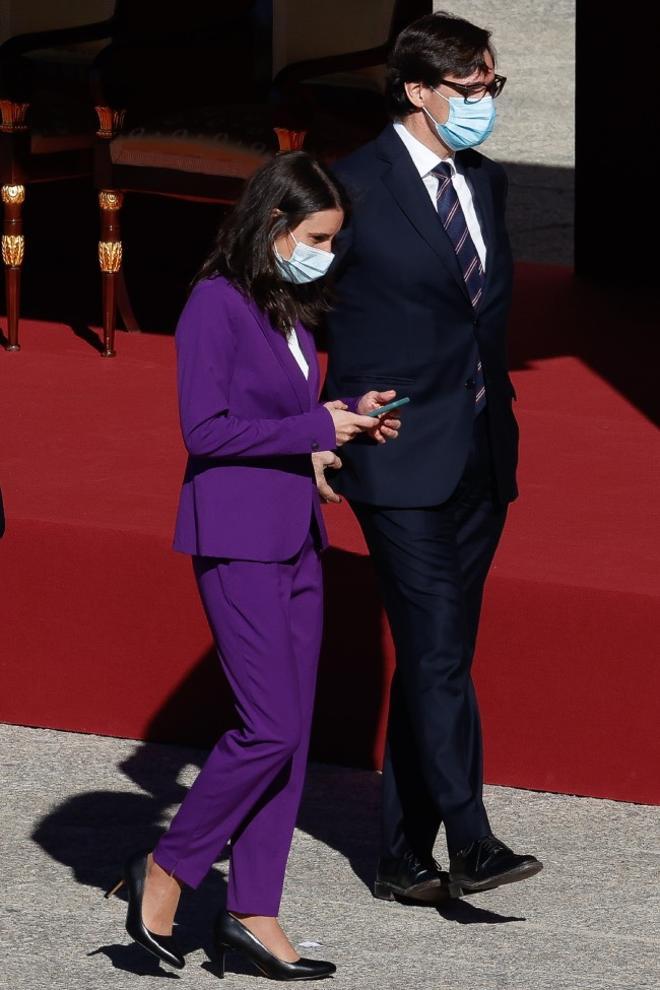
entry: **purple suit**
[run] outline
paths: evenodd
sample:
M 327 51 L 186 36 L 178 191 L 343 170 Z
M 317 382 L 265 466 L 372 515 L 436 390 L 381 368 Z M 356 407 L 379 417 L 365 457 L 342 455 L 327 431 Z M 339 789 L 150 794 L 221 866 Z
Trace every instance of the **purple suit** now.
M 313 337 L 298 323 L 299 342 L 311 369 L 306 381 L 282 334 L 273 328 L 266 316 L 222 277 L 198 282 L 183 310 L 176 331 L 180 419 L 184 441 L 190 455 L 180 499 L 174 547 L 185 553 L 266 561 L 285 560 L 300 548 L 308 531 L 313 511 L 326 541 L 310 456 L 313 451 L 335 449 L 335 430 L 329 412 L 318 404 L 319 372 Z
M 159 866 L 196 888 L 228 842 L 232 845 L 227 907 L 231 911 L 274 916 L 278 913 L 287 859 L 304 781 L 322 629 L 323 608 L 320 552 L 327 544 L 311 462 L 312 451 L 335 448 L 336 436 L 331 414 L 318 402 L 319 372 L 313 338 L 300 324 L 296 330 L 310 370 L 306 381 L 283 336 L 257 307 L 221 277 L 197 283 L 183 309 L 176 330 L 180 424 L 189 455 L 176 522 L 175 549 L 192 554 L 195 575 L 221 663 L 231 687 L 242 727 L 225 733 L 217 743 L 169 827 L 153 851 Z

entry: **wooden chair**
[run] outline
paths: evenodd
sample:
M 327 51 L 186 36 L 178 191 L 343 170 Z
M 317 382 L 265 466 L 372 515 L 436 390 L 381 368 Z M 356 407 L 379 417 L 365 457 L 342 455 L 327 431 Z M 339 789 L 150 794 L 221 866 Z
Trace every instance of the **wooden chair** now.
M 247 177 L 279 147 L 273 128 L 277 114 L 265 103 L 270 81 L 253 68 L 264 63 L 256 57 L 253 0 L 235 0 L 222 4 L 215 0 L 187 0 L 185 22 L 176 7 L 170 10 L 155 0 L 117 0 L 117 14 L 122 22 L 109 45 L 97 56 L 92 72 L 93 99 L 98 118 L 93 179 L 98 193 L 101 224 L 99 248 L 103 304 L 103 355 L 113 357 L 117 302 L 126 329 L 139 329 L 122 280 L 121 210 L 126 193 L 142 193 L 201 202 L 234 203 Z
M 94 117 L 89 101 L 89 67 L 94 54 L 87 46 L 96 40 L 107 36 L 110 22 L 106 20 L 83 26 L 34 31 L 13 37 L 0 45 L 0 186 L 3 210 L 2 257 L 5 268 L 8 351 L 19 351 L 20 281 L 25 248 L 23 209 L 27 187 L 34 183 L 55 182 L 92 174 Z M 59 10 L 60 23 L 67 17 Z
M 419 17 L 432 12 L 432 0 L 343 0 L 327 3 L 322 0 L 273 0 L 273 91 L 290 109 L 300 127 L 306 131 L 305 147 L 328 164 L 374 137 L 389 122 L 384 100 L 385 63 L 392 44 L 403 27 Z
M 234 203 L 252 172 L 277 151 L 301 146 L 308 131 L 310 148 L 327 161 L 365 141 L 383 126 L 382 69 L 390 44 L 404 23 L 431 9 L 430 0 L 334 0 L 273 0 L 272 81 L 249 67 L 268 64 L 262 53 L 255 52 L 255 39 L 264 35 L 254 30 L 253 2 L 187 4 L 184 32 L 179 17 L 169 26 L 163 20 L 163 5 L 150 0 L 155 9 L 151 21 L 142 0 L 122 4 L 122 30 L 97 57 L 93 72 L 95 106 L 99 121 L 95 153 L 94 181 L 98 192 L 101 221 L 99 249 L 103 299 L 103 355 L 113 357 L 117 303 L 126 329 L 139 329 L 121 278 L 122 250 L 120 219 L 125 193 L 147 193 L 201 202 Z
M 19 351 L 20 280 L 25 248 L 23 209 L 28 184 L 92 176 L 98 152 L 97 117 L 90 95 L 90 68 L 98 49 L 94 43 L 112 41 L 99 64 L 106 67 L 112 57 L 123 51 L 129 67 L 141 44 L 148 52 L 157 50 L 171 58 L 158 80 L 161 101 L 171 114 L 178 105 L 165 83 L 172 78 L 172 64 L 179 65 L 183 79 L 199 77 L 198 66 L 180 55 L 191 51 L 195 44 L 208 53 L 215 42 L 214 55 L 221 60 L 225 75 L 244 73 L 244 66 L 253 62 L 251 8 L 254 0 L 187 0 L 184 22 L 178 8 L 171 9 L 169 23 L 165 18 L 168 8 L 157 0 L 95 0 L 96 9 L 107 7 L 110 16 L 94 23 L 31 31 L 16 36 L 0 45 L 0 183 L 4 217 L 2 255 L 5 268 L 8 350 Z M 113 248 L 108 249 L 103 240 L 99 250 L 102 267 L 114 264 Z M 112 230 L 113 197 L 103 197 L 103 216 Z M 217 67 L 205 77 L 206 91 L 212 90 L 222 76 Z M 126 313 L 131 311 L 121 279 L 118 288 Z M 99 100 L 100 132 L 104 134 L 107 116 Z M 56 11 L 59 24 L 73 15 L 59 6 Z M 53 10 L 34 14 L 39 21 L 53 20 Z M 270 63 L 261 88 L 265 92 L 270 82 Z M 148 85 L 139 90 L 140 96 L 155 96 Z M 174 90 L 178 95 L 188 88 L 178 80 Z M 128 86 L 136 81 L 126 74 Z M 255 99 L 262 95 L 255 92 L 249 95 Z
M 253 170 L 274 151 L 300 146 L 308 132 L 307 147 L 328 162 L 371 137 L 385 122 L 382 94 L 383 65 L 392 40 L 406 23 L 431 9 L 431 0 L 337 0 L 272 0 L 272 44 L 264 23 L 268 0 L 187 0 L 184 19 L 177 8 L 168 9 L 158 0 L 116 0 L 112 16 L 88 25 L 27 33 L 0 45 L 0 177 L 4 214 L 2 249 L 6 280 L 9 350 L 19 350 L 20 275 L 25 245 L 21 211 L 27 184 L 83 176 L 93 171 L 101 215 L 99 254 L 103 291 L 104 355 L 113 355 L 117 299 L 126 329 L 138 329 L 122 277 L 120 215 L 124 194 L 133 191 L 215 203 L 233 203 Z M 93 117 L 83 95 L 88 58 L 64 60 L 51 54 L 111 39 L 94 62 L 92 92 L 98 123 L 94 137 Z

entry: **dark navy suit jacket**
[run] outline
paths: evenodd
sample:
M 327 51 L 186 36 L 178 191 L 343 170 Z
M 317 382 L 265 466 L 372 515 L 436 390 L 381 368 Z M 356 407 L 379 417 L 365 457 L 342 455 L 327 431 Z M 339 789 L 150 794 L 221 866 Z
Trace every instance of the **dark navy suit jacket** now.
M 455 253 L 407 149 L 391 125 L 379 137 L 337 164 L 334 171 L 350 193 L 354 210 L 349 224 L 338 238 L 335 263 L 337 303 L 328 319 L 329 368 L 325 391 L 330 398 L 390 387 L 411 398 L 399 438 L 382 446 L 362 437 L 342 449 L 343 466 L 334 485 L 350 499 L 391 507 L 429 506 L 444 502 L 455 489 L 465 465 L 472 436 L 475 394 L 474 377 L 478 352 L 481 357 L 487 389 L 488 413 L 498 494 L 503 502 L 515 499 L 518 431 L 512 408 L 514 390 L 507 371 L 506 331 L 512 291 L 512 257 L 505 225 L 506 176 L 502 167 L 474 151 L 459 152 L 454 161 L 470 186 L 487 249 L 485 289 L 477 311 L 473 311 Z

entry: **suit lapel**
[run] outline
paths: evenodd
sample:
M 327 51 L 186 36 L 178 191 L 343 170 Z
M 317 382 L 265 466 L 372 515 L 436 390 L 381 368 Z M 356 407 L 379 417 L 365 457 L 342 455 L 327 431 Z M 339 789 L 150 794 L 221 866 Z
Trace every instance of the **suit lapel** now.
M 269 319 L 262 313 L 254 302 L 250 300 L 250 308 L 268 343 L 275 355 L 296 396 L 301 412 L 309 412 L 309 386 L 289 348 L 288 344 L 283 334 L 272 326 Z
M 390 163 L 390 167 L 382 177 L 382 181 L 411 223 L 444 264 L 449 272 L 454 278 L 468 301 L 469 297 L 453 246 L 444 230 L 421 178 L 415 167 L 405 146 L 391 126 L 376 139 L 381 157 Z
M 493 273 L 494 265 L 494 211 L 491 184 L 479 158 L 471 162 L 472 154 L 466 162 L 462 155 L 458 155 L 456 160 L 457 168 L 463 175 L 471 191 L 476 212 L 486 249 L 486 267 L 484 289 L 482 296 L 482 303 L 486 296 Z
M 309 397 L 311 402 L 310 409 L 315 405 L 318 399 L 319 387 L 319 370 L 315 339 L 312 333 L 305 328 L 301 323 L 297 323 L 297 331 L 300 345 L 309 366 L 309 373 L 306 382 Z

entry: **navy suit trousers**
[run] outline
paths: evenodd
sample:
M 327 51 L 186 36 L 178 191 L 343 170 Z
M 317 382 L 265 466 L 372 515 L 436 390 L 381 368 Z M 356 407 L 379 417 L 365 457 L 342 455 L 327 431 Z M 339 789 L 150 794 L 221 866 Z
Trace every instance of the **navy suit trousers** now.
M 383 857 L 399 857 L 409 848 L 422 859 L 430 858 L 440 824 L 444 823 L 450 855 L 491 831 L 482 799 L 483 775 L 480 719 L 471 671 L 484 585 L 504 524 L 507 508 L 497 500 L 487 422 L 488 408 L 475 417 L 472 442 L 462 477 L 449 499 L 437 506 L 417 508 L 391 508 L 356 502 L 351 503 L 365 536 L 377 573 L 396 648 L 396 669 L 392 686 L 383 787 Z

